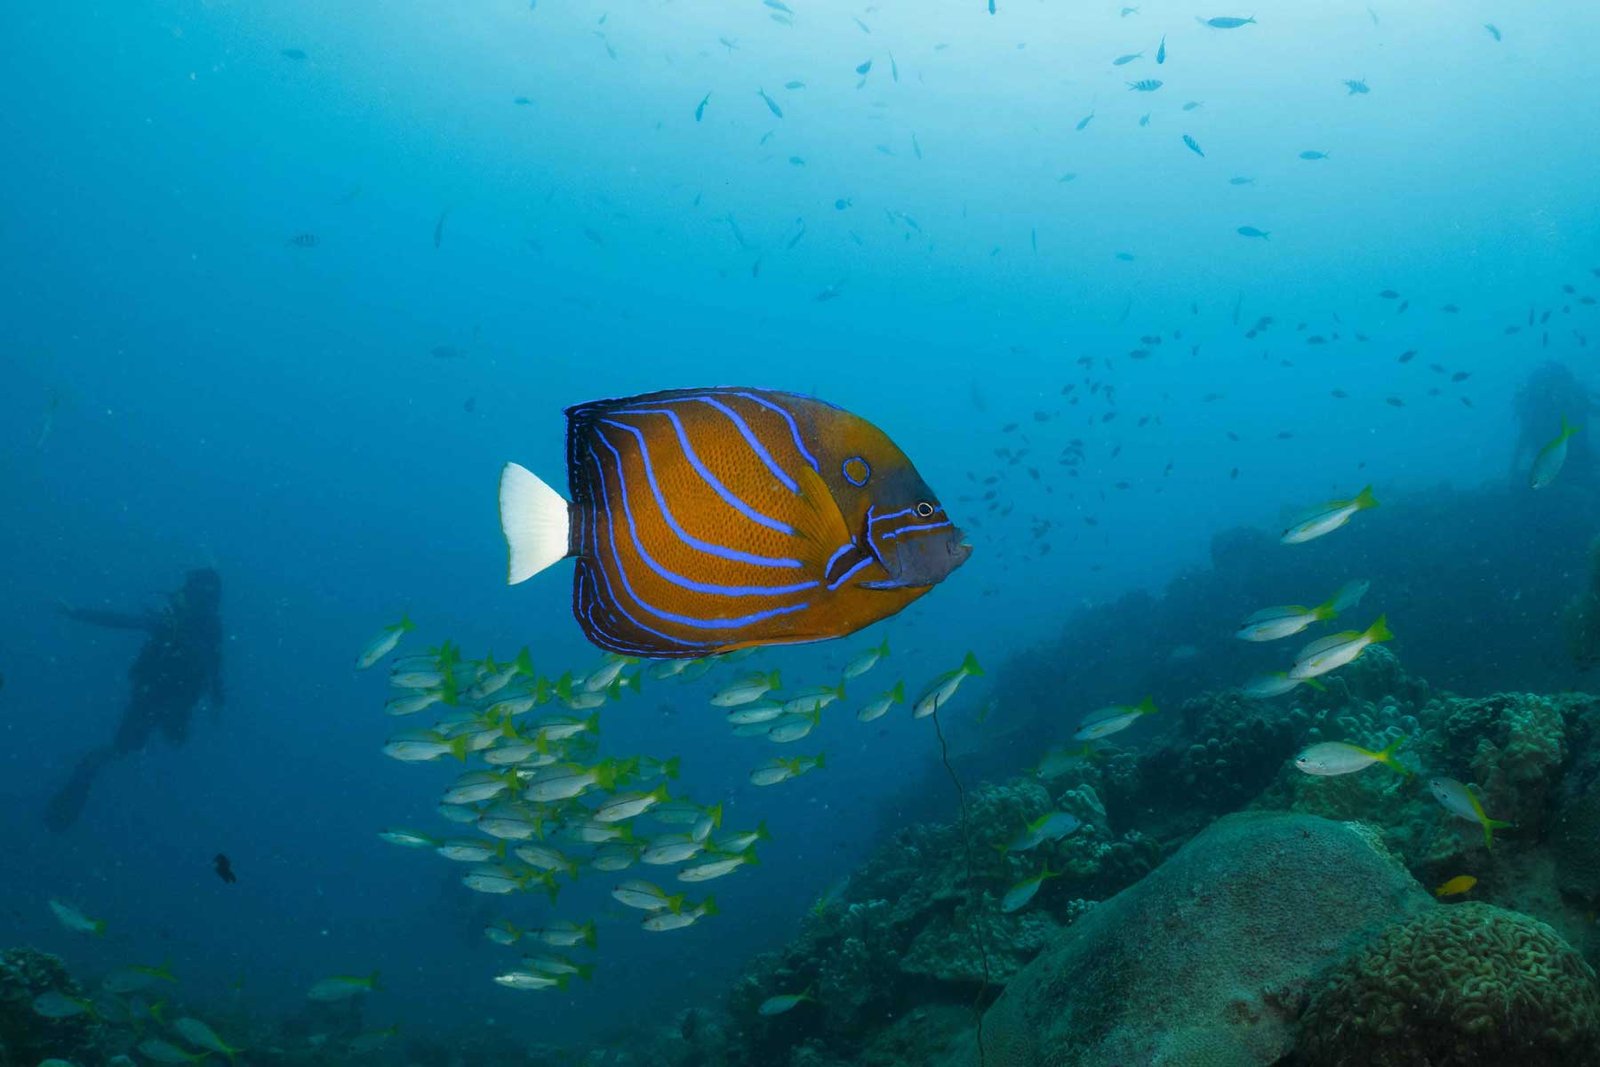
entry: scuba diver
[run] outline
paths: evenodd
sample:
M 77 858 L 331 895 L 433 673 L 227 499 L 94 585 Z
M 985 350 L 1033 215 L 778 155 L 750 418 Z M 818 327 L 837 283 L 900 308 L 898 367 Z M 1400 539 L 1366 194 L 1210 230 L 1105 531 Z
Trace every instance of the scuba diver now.
M 189 571 L 184 584 L 159 610 L 133 614 L 62 607 L 69 618 L 109 628 L 143 631 L 149 636 L 129 671 L 132 692 L 112 742 L 88 751 L 46 809 L 45 822 L 56 833 L 72 827 L 80 814 L 99 770 L 113 758 L 142 750 L 156 730 L 176 747 L 187 740 L 191 714 L 202 698 L 206 698 L 215 717 L 224 703 L 221 663 L 220 577 L 214 569 L 205 568 Z

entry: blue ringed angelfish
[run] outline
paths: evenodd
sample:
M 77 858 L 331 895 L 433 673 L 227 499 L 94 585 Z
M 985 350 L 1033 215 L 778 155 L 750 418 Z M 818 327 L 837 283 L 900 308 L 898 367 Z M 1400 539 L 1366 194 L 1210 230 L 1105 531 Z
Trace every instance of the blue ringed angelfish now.
M 505 465 L 500 482 L 500 518 L 509 549 L 509 583 L 518 584 L 567 556 L 576 558 L 572 611 L 591 642 L 610 651 L 655 658 L 699 657 L 751 646 L 815 641 L 844 636 L 900 611 L 965 562 L 972 549 L 904 453 L 878 428 L 847 411 L 801 395 L 744 388 L 672 390 L 567 408 L 567 467 L 571 502 L 515 462 Z

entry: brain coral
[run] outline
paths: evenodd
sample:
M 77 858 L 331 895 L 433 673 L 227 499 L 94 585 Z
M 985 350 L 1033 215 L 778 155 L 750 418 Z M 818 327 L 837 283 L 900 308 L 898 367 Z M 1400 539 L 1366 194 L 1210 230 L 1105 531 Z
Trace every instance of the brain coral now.
M 1437 906 L 1364 829 L 1307 816 L 1266 813 L 1226 815 L 1135 885 L 1099 905 L 1056 935 L 1038 959 L 1017 974 L 984 1018 L 982 1067 L 1124 1067 L 1169 1064 L 1190 1067 L 1259 1067 L 1279 1063 L 1295 1044 L 1294 1023 L 1316 976 L 1400 917 Z M 979 1067 L 977 1051 L 968 1044 L 946 1060 L 948 1067 Z
M 1515 1064 L 1520 1067 L 1585 1067 L 1600 1063 L 1600 996 L 1592 969 L 1549 926 L 1520 914 L 1484 904 L 1469 903 L 1432 909 L 1395 927 L 1336 967 L 1307 1010 L 1296 1051 L 1306 1067 L 1359 1064 L 1380 1067 L 1425 1064 L 1435 1067 L 1472 1064 Z

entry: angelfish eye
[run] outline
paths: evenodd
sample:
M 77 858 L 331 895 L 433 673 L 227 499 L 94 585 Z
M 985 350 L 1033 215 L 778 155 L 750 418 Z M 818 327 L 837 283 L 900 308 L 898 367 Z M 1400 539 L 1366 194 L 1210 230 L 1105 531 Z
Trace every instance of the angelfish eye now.
M 918 517 L 925 518 L 931 517 L 935 511 L 935 507 L 932 503 L 925 501 L 920 501 L 915 506 L 915 513 Z

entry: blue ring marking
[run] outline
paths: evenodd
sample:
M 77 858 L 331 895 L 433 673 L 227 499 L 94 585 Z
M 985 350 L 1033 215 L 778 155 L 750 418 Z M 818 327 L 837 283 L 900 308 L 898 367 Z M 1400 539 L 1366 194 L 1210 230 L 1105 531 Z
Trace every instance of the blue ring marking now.
M 636 427 L 609 419 L 597 421 L 631 432 L 637 440 L 651 491 L 666 523 L 680 540 L 700 551 L 728 560 L 769 567 L 800 568 L 804 565 L 800 560 L 759 556 L 700 540 L 683 529 L 672 513 L 661 491 L 655 476 L 648 443 L 643 432 Z M 794 531 L 788 528 L 787 533 L 793 535 Z M 698 460 L 691 454 L 691 462 Z M 604 437 L 596 430 L 596 436 Z
M 787 410 L 753 393 L 734 391 L 729 394 L 747 399 L 781 415 L 789 425 L 795 446 L 802 456 L 816 472 L 820 473 L 820 466 L 817 460 L 805 446 L 795 419 Z
M 597 522 L 591 529 L 597 561 L 596 568 L 605 587 L 605 601 L 638 630 L 659 637 L 673 645 L 686 648 L 700 648 L 713 647 L 710 643 L 684 639 L 654 629 L 638 621 L 622 604 L 610 582 L 610 577 L 605 571 L 603 562 L 598 562 L 599 544 L 599 530 Z M 615 528 L 605 490 L 606 485 L 604 471 L 598 462 L 598 457 L 594 457 L 597 474 L 600 478 L 602 491 L 601 498 L 605 508 L 607 521 L 607 533 L 606 540 L 620 579 L 629 595 L 634 596 L 626 574 L 622 565 L 613 534 Z M 644 603 L 634 595 L 635 602 Z
M 721 412 L 732 421 L 746 442 L 764 463 L 772 474 L 792 493 L 799 493 L 798 485 L 778 464 L 741 416 L 733 409 L 724 404 L 713 396 L 698 396 L 689 399 L 704 403 Z
M 827 589 L 832 592 L 838 588 L 864 567 L 875 562 L 881 562 L 870 556 L 864 556 L 847 570 L 839 578 L 828 584 Z
M 904 534 L 928 530 L 949 528 L 954 526 L 948 519 L 940 522 L 934 523 L 903 526 L 890 531 L 883 535 L 883 540 L 891 540 Z
M 639 596 L 632 586 L 626 569 L 622 563 L 614 534 L 615 524 L 611 509 L 608 486 L 603 468 L 591 447 L 590 453 L 601 481 L 602 494 L 607 520 L 607 542 L 621 582 L 629 597 L 642 609 L 658 618 L 692 628 L 717 630 L 735 629 L 781 615 L 804 610 L 810 606 L 808 602 L 769 610 L 731 619 L 706 620 L 659 610 Z M 660 633 L 637 622 L 618 602 L 618 607 L 626 617 L 641 629 L 679 644 L 704 647 L 704 642 L 689 642 Z
M 631 505 L 622 455 L 603 434 L 599 433 L 595 436 L 614 456 L 623 510 L 631 540 L 638 556 L 657 576 L 674 585 L 696 592 L 710 595 L 736 597 L 769 595 L 778 596 L 801 592 L 815 587 L 821 583 L 814 580 L 783 586 L 726 586 L 700 582 L 674 573 L 656 562 L 640 540 L 631 510 Z M 591 446 L 588 453 L 599 463 L 599 458 Z
M 850 484 L 858 488 L 865 485 L 870 479 L 872 474 L 871 465 L 862 457 L 853 455 L 841 463 L 841 474 Z M 865 469 L 865 473 L 858 482 L 850 473 L 850 467 L 852 463 L 858 463 Z
M 685 430 L 676 412 L 666 409 L 629 409 L 613 413 L 619 415 L 658 414 L 667 416 L 673 424 L 686 459 L 709 487 L 726 503 L 752 521 L 789 536 L 795 535 L 796 531 L 786 523 L 767 517 L 742 501 L 723 485 L 700 459 L 690 443 Z

